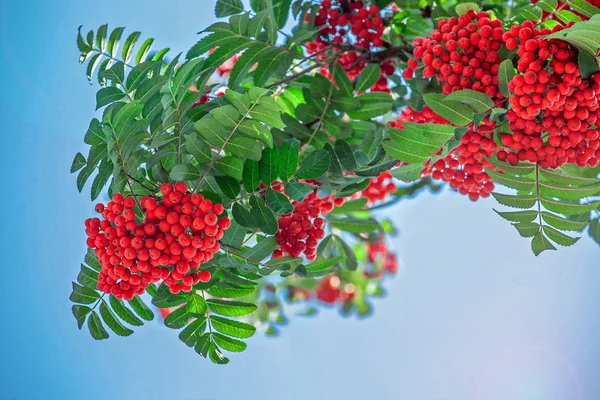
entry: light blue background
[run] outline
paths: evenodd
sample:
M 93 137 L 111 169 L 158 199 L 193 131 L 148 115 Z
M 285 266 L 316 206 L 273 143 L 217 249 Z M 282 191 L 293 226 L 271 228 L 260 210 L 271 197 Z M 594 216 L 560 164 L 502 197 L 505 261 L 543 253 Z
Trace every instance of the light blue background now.
M 525 239 L 491 210 L 495 204 L 491 199 L 474 204 L 450 191 L 438 196 L 423 195 L 388 211 L 402 231 L 393 243 L 403 263 L 398 276 L 387 282 L 388 296 L 375 302 L 375 314 L 366 320 L 343 319 L 330 309 L 311 319 L 294 318 L 278 340 L 254 336 L 246 353 L 232 356 L 230 365 L 220 368 L 200 358 L 177 339 L 176 333 L 155 322 L 137 330 L 133 337 L 96 342 L 85 332 L 78 332 L 69 305 L 70 282 L 75 278 L 85 251 L 83 220 L 93 213 L 87 187 L 80 196 L 75 189 L 75 176 L 68 173 L 74 153 L 87 151 L 82 139 L 95 106 L 95 89 L 87 83 L 75 45 L 76 27 L 94 28 L 105 22 L 156 37 L 158 46 L 170 46 L 175 52 L 184 51 L 197 40 L 196 33 L 213 20 L 213 0 L 129 1 L 1 0 L 0 5 L 0 119 L 1 123 L 0 280 L 0 399 L 398 399 L 421 400 L 571 400 L 600 398 L 600 311 L 598 246 L 586 237 L 574 247 L 534 258 Z

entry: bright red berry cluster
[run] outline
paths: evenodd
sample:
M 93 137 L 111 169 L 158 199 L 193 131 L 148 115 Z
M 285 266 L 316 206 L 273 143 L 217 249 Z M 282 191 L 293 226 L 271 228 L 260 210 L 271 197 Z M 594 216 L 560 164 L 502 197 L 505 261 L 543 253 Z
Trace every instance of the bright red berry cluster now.
M 223 205 L 213 203 L 198 194 L 190 194 L 186 183 L 180 182 L 174 184 L 166 183 L 159 188 L 164 197 L 158 200 L 153 197 L 146 196 L 141 199 L 140 204 L 145 213 L 144 223 L 137 223 L 135 213 L 136 199 L 117 193 L 107 205 L 97 203 L 96 210 L 105 219 L 93 218 L 86 220 L 87 245 L 94 250 L 102 269 L 98 279 L 98 289 L 119 298 L 130 300 L 134 295 L 143 293 L 150 283 L 162 280 L 168 285 L 172 293 L 189 292 L 195 283 L 210 281 L 210 271 L 199 271 L 200 265 L 209 261 L 220 248 L 218 241 L 232 222 L 226 217 L 217 217 L 224 212 Z
M 347 1 L 345 7 L 340 3 L 324 0 L 315 18 L 315 25 L 321 28 L 320 37 L 313 42 L 305 43 L 309 54 L 318 53 L 330 44 L 352 44 L 359 48 L 370 49 L 382 47 L 384 44 L 382 36 L 385 27 L 378 8 L 375 4 L 367 7 L 360 1 Z M 357 77 L 367 64 L 365 60 L 360 58 L 359 52 L 349 51 L 339 57 L 338 62 L 347 73 L 351 80 Z M 387 77 L 394 74 L 395 68 L 391 60 L 387 60 L 380 65 L 381 74 L 379 79 L 370 89 L 374 91 L 390 92 Z M 322 68 L 321 73 L 329 77 L 328 71 Z M 317 59 L 325 59 L 325 55 L 320 54 Z
M 393 182 L 393 178 L 389 172 L 383 172 L 376 178 L 371 178 L 371 181 L 368 187 L 359 194 L 359 198 L 368 198 L 368 204 L 376 202 L 385 200 L 389 196 L 397 191 L 397 187 Z
M 382 36 L 384 29 L 383 21 L 379 14 L 380 10 L 376 5 L 365 7 L 361 1 L 346 1 L 347 8 L 336 2 L 333 5 L 331 0 L 322 0 L 320 8 L 315 16 L 315 26 L 320 27 L 320 32 L 321 38 L 327 42 L 338 43 L 347 43 L 349 39 L 349 32 L 356 37 L 356 46 L 367 49 L 373 47 L 379 47 L 383 46 Z
M 351 301 L 354 297 L 355 293 L 355 289 L 354 285 L 350 283 L 343 285 L 339 277 L 335 275 L 330 275 L 322 278 L 316 290 L 316 295 L 317 299 L 325 303 L 332 304 L 341 301 Z
M 461 143 L 449 154 L 445 158 L 438 160 L 431 165 L 427 162 L 422 173 L 423 176 L 431 175 L 434 179 L 448 182 L 452 189 L 458 190 L 461 194 L 468 195 L 473 202 L 481 197 L 487 197 L 494 190 L 494 185 L 490 176 L 483 169 L 495 167 L 484 158 L 493 155 L 497 147 L 493 139 L 494 123 L 485 119 L 477 129 L 470 128 L 461 139 Z M 390 123 L 392 127 L 403 129 L 402 122 L 450 124 L 450 123 L 426 106 L 422 111 L 418 112 L 409 107 L 405 108 L 397 120 Z
M 429 37 L 415 39 L 413 54 L 415 58 L 408 61 L 408 68 L 403 71 L 404 79 L 410 79 L 419 65 L 418 59 L 424 64 L 422 75 L 426 78 L 437 76 L 439 82 L 442 87 L 442 93 L 447 95 L 457 90 L 469 89 L 485 93 L 493 99 L 501 99 L 502 95 L 498 89 L 498 69 L 501 62 L 498 52 L 503 44 L 502 38 L 503 32 L 501 20 L 490 20 L 488 13 L 471 10 L 457 18 L 442 19 L 438 23 L 438 29 L 434 29 Z
M 531 21 L 526 21 L 521 25 L 515 25 L 504 36 L 508 50 L 517 49 L 518 56 L 517 69 L 519 73 L 509 82 L 509 88 L 513 93 L 509 99 L 512 108 L 506 114 L 512 134 L 504 134 L 501 139 L 507 151 L 498 151 L 498 158 L 513 165 L 526 160 L 538 164 L 543 168 L 556 168 L 566 163 L 575 164 L 581 167 L 598 165 L 600 158 L 600 143 L 598 130 L 594 127 L 600 115 L 600 73 L 586 79 L 582 78 L 578 62 L 578 52 L 565 41 L 553 39 L 545 39 L 545 35 L 562 30 L 563 26 L 558 25 L 553 29 L 537 29 Z
M 287 255 L 294 257 L 298 257 L 303 254 L 311 261 L 316 258 L 316 249 L 319 242 L 325 235 L 324 226 L 326 221 L 320 216 L 328 213 L 336 206 L 343 204 L 344 199 L 334 199 L 332 195 L 324 198 L 319 198 L 317 189 L 307 196 L 302 202 L 292 201 L 294 208 L 292 213 L 279 216 L 278 224 L 279 229 L 276 235 L 280 248 L 273 251 L 272 257 L 277 258 Z M 283 192 L 283 185 L 274 185 L 273 189 Z
M 383 239 L 384 238 L 379 238 L 379 240 L 375 242 L 367 242 L 367 261 L 372 264 L 377 263 L 377 264 L 381 263 L 383 270 L 378 270 L 374 272 L 365 271 L 366 277 L 381 277 L 383 271 L 387 271 L 392 274 L 396 273 L 399 265 L 396 254 L 389 251 L 387 245 Z

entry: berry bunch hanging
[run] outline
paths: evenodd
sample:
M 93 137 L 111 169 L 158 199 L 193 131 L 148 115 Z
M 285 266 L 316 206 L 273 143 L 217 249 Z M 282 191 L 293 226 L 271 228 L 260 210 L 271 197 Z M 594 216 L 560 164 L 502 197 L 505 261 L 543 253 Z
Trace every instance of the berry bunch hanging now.
M 600 158 L 600 143 L 596 122 L 600 115 L 600 73 L 586 79 L 582 78 L 578 62 L 578 51 L 566 42 L 555 39 L 545 40 L 545 35 L 562 30 L 564 26 L 558 25 L 552 29 L 537 29 L 531 21 L 526 21 L 521 25 L 514 25 L 504 36 L 507 48 L 512 50 L 516 49 L 519 56 L 517 67 L 519 73 L 509 82 L 509 89 L 514 92 L 510 98 L 511 109 L 506 113 L 512 134 L 502 135 L 502 143 L 507 149 L 498 152 L 498 159 L 515 165 L 520 161 L 538 162 L 542 168 L 557 168 L 565 164 L 576 164 L 581 167 L 598 165 Z
M 328 196 L 322 199 L 318 195 L 318 190 L 316 189 L 302 201 L 291 201 L 294 209 L 290 214 L 280 215 L 278 222 L 278 232 L 276 233 L 279 249 L 274 250 L 272 255 L 274 259 L 287 255 L 294 257 L 300 257 L 303 253 L 309 261 L 316 259 L 316 250 L 320 240 L 325 237 L 325 219 L 321 217 L 330 212 L 337 205 L 343 204 L 344 199 Z M 274 185 L 273 189 L 283 192 L 283 185 Z
M 412 79 L 415 70 L 419 68 L 419 59 L 423 64 L 422 75 L 426 78 L 437 77 L 442 89 L 442 94 L 449 94 L 456 90 L 469 89 L 484 93 L 493 99 L 503 99 L 502 95 L 498 89 L 498 68 L 501 61 L 498 52 L 503 45 L 502 36 L 504 32 L 501 21 L 497 19 L 491 20 L 489 13 L 470 10 L 457 18 L 441 19 L 429 37 L 415 39 L 413 54 L 415 58 L 408 60 L 408 67 L 403 72 L 404 79 Z
M 208 262 L 220 248 L 218 241 L 232 222 L 226 217 L 219 217 L 224 211 L 223 206 L 205 199 L 199 194 L 190 194 L 186 183 L 178 182 L 174 184 L 166 183 L 159 188 L 164 198 L 158 200 L 154 197 L 144 196 L 139 203 L 145 212 L 144 223 L 137 223 L 135 214 L 136 200 L 132 197 L 124 197 L 119 193 L 115 194 L 112 201 L 105 206 L 100 202 L 96 207 L 96 211 L 102 214 L 104 219 L 94 218 L 86 220 L 87 245 L 94 250 L 102 269 L 98 279 L 98 289 L 111 294 L 118 298 L 131 299 L 134 295 L 143 293 L 150 283 L 163 280 L 173 293 L 191 291 L 193 285 L 201 281 L 205 282 L 210 279 L 210 272 L 198 268 L 204 263 Z

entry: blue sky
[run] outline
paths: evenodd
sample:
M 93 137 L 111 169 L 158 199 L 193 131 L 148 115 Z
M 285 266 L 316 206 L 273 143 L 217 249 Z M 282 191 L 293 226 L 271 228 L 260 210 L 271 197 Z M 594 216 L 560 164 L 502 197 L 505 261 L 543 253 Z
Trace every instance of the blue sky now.
M 93 213 L 87 188 L 79 195 L 69 169 L 74 153 L 86 150 L 82 139 L 95 107 L 95 89 L 88 84 L 75 47 L 76 27 L 94 28 L 106 22 L 112 27 L 123 26 L 157 38 L 157 45 L 183 52 L 197 40 L 196 33 L 212 21 L 213 0 L 131 2 L 108 0 L 100 2 L 0 0 L 0 74 L 2 81 L 0 108 L 2 150 L 0 224 L 2 322 L 0 326 L 0 399 L 182 399 L 187 400 L 284 399 L 547 400 L 597 399 L 600 393 L 600 343 L 597 339 L 600 322 L 598 246 L 586 237 L 574 247 L 534 258 L 525 239 L 492 211 L 492 199 L 474 204 L 450 191 L 438 196 L 423 195 L 387 211 L 402 232 L 393 242 L 402 262 L 400 273 L 385 285 L 389 296 L 375 302 L 375 314 L 365 320 L 345 319 L 328 309 L 312 319 L 293 318 L 277 340 L 258 335 L 249 341 L 249 349 L 224 367 L 212 365 L 179 342 L 176 332 L 152 322 L 129 337 L 96 342 L 85 332 L 79 332 L 72 317 L 68 297 L 85 251 L 83 221 Z

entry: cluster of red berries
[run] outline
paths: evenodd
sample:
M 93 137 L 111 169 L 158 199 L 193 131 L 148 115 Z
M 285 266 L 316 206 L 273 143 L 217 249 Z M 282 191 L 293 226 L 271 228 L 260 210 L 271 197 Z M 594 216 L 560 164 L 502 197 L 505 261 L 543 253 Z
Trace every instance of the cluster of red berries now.
M 317 299 L 325 303 L 332 304 L 341 301 L 343 302 L 350 301 L 354 298 L 355 292 L 355 288 L 353 284 L 349 283 L 343 285 L 339 277 L 335 275 L 330 275 L 322 278 L 316 290 L 316 295 Z
M 389 172 L 383 172 L 376 178 L 371 178 L 371 181 L 368 187 L 359 194 L 358 198 L 367 198 L 368 200 L 367 204 L 385 200 L 388 196 L 396 192 L 397 188 L 393 182 L 393 178 Z
M 319 198 L 317 188 L 312 193 L 307 196 L 302 202 L 292 201 L 294 209 L 290 214 L 280 215 L 278 222 L 279 229 L 276 236 L 279 245 L 279 249 L 274 250 L 272 254 L 272 258 L 277 258 L 287 255 L 294 257 L 298 257 L 303 253 L 309 261 L 313 261 L 316 257 L 316 249 L 319 242 L 325 235 L 324 226 L 326 221 L 320 216 L 328 213 L 336 206 L 343 205 L 344 199 L 329 196 L 324 198 Z M 273 189 L 283 192 L 283 185 L 273 185 Z
M 502 161 L 506 160 L 513 165 L 526 160 L 538 164 L 543 168 L 557 168 L 566 163 L 576 164 L 580 167 L 590 166 L 595 167 L 600 159 L 600 143 L 598 130 L 593 128 L 600 115 L 600 73 L 586 79 L 582 78 L 578 62 L 578 52 L 565 41 L 554 39 L 546 40 L 545 35 L 565 29 L 559 25 L 552 29 L 537 29 L 532 21 L 526 21 L 521 25 L 516 25 L 503 35 L 508 50 L 516 49 L 519 59 L 517 63 L 518 74 L 509 82 L 509 88 L 513 93 L 509 99 L 512 108 L 506 114 L 512 134 L 504 134 L 501 139 L 502 143 L 507 149 L 498 152 L 498 158 Z
M 403 71 L 403 78 L 408 79 L 413 78 L 413 73 L 419 66 L 419 59 L 424 64 L 422 75 L 426 78 L 437 76 L 439 82 L 442 87 L 442 93 L 447 95 L 457 90 L 469 89 L 485 93 L 493 99 L 501 99 L 502 95 L 498 89 L 498 69 L 501 62 L 498 52 L 503 44 L 502 38 L 503 32 L 501 20 L 490 20 L 488 13 L 471 10 L 457 18 L 441 19 L 438 23 L 438 29 L 434 29 L 429 37 L 414 39 L 414 59 L 408 59 L 408 68 Z
M 382 277 L 384 270 L 394 275 L 398 270 L 399 264 L 395 253 L 389 251 L 387 245 L 383 239 L 379 237 L 379 240 L 375 242 L 367 242 L 367 259 L 370 264 L 380 264 L 383 269 L 377 269 L 373 272 L 365 271 L 365 275 L 368 277 Z
M 368 49 L 372 47 L 380 47 L 383 45 L 382 36 L 384 29 L 383 19 L 379 16 L 380 10 L 376 5 L 365 7 L 361 1 L 356 1 L 352 0 L 346 1 L 347 8 L 345 10 L 341 4 L 332 4 L 332 0 L 323 0 L 320 7 L 315 16 L 315 26 L 320 27 L 320 32 L 321 38 L 328 42 L 337 43 L 345 43 L 348 39 L 348 33 L 351 32 L 356 38 L 356 46 Z
M 100 202 L 95 209 L 105 219 L 93 218 L 86 220 L 87 245 L 94 250 L 102 269 L 98 279 L 98 290 L 129 300 L 136 294 L 142 294 L 151 282 L 156 282 L 162 279 L 169 287 L 172 293 L 190 292 L 194 283 L 210 281 L 210 272 L 197 270 L 201 264 L 209 261 L 220 248 L 218 241 L 232 222 L 226 217 L 217 217 L 224 212 L 223 205 L 213 203 L 198 194 L 189 194 L 187 185 L 181 181 L 173 185 L 168 183 L 162 185 L 160 191 L 164 196 L 160 201 L 147 195 L 141 199 L 140 204 L 145 213 L 144 223 L 137 223 L 135 212 L 136 200 L 132 197 L 125 197 L 118 192 L 106 206 Z
M 347 1 L 344 6 L 338 3 L 332 4 L 331 0 L 324 0 L 315 17 L 315 25 L 321 28 L 320 37 L 313 42 L 305 43 L 309 54 L 319 53 L 330 44 L 352 44 L 358 47 L 366 49 L 378 48 L 384 45 L 382 38 L 384 27 L 379 8 L 375 5 L 367 7 L 360 1 Z M 355 79 L 366 66 L 366 61 L 360 58 L 359 53 L 350 50 L 339 57 L 338 62 L 346 72 L 351 80 Z M 370 89 L 375 91 L 390 92 L 387 77 L 394 74 L 395 68 L 391 60 L 387 60 L 380 65 L 381 74 L 379 79 Z M 323 68 L 320 73 L 330 78 L 327 69 Z M 326 58 L 325 54 L 320 54 L 316 57 L 323 60 Z
M 470 128 L 461 139 L 461 143 L 448 155 L 432 164 L 426 163 L 425 168 L 422 172 L 422 176 L 431 175 L 433 179 L 442 180 L 449 183 L 450 187 L 469 197 L 473 202 L 481 197 L 487 197 L 494 190 L 494 185 L 490 176 L 483 169 L 495 167 L 484 158 L 493 155 L 497 147 L 493 139 L 494 123 L 485 119 L 477 129 Z M 397 120 L 390 123 L 392 127 L 403 129 L 402 122 L 450 124 L 427 106 L 422 111 L 418 112 L 409 107 L 405 108 Z

